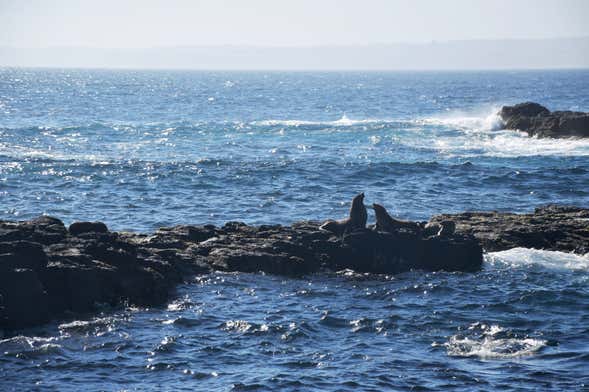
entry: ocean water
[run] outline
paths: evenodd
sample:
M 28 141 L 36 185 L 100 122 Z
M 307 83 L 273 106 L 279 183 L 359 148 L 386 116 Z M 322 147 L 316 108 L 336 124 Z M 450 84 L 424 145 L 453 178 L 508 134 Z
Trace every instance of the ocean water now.
M 344 217 L 353 194 L 364 190 L 368 203 L 379 202 L 400 218 L 425 220 L 435 213 L 480 210 L 527 212 L 550 202 L 589 207 L 589 140 L 554 140 L 530 138 L 518 132 L 502 130 L 496 112 L 502 106 L 532 99 L 552 109 L 589 110 L 589 71 L 334 73 L 222 72 L 0 69 L 0 218 L 21 220 L 44 214 L 54 215 L 69 223 L 79 219 L 104 221 L 111 229 L 143 231 L 180 223 L 205 224 L 238 220 L 254 224 Z M 98 315 L 73 315 L 70 320 L 3 336 L 0 340 L 0 390 L 145 390 L 449 390 L 589 390 L 589 256 L 525 249 L 485 254 L 484 270 L 475 274 L 413 272 L 396 276 L 359 275 L 350 270 L 292 279 L 256 274 L 214 274 L 198 277 L 183 284 L 167 307 L 103 309 Z

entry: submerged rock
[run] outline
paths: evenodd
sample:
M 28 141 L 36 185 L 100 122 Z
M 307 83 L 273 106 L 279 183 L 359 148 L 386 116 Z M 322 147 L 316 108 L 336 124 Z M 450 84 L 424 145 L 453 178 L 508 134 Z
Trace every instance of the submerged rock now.
M 557 111 L 551 112 L 546 108 L 539 104 L 531 102 L 526 102 L 511 106 L 505 106 L 500 110 L 499 114 L 503 121 L 506 129 L 520 130 L 526 132 L 531 136 L 559 138 L 564 137 L 589 137 L 589 113 L 568 111 Z

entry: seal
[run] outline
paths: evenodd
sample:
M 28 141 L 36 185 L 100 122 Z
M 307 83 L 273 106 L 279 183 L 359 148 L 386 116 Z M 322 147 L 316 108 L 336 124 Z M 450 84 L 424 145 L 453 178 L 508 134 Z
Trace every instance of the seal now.
M 328 220 L 322 224 L 318 229 L 328 231 L 338 236 L 343 236 L 347 230 L 349 225 L 349 218 L 348 219 L 338 221 L 334 220 Z
M 338 236 L 342 236 L 347 232 L 356 229 L 366 227 L 367 219 L 367 211 L 363 201 L 364 201 L 364 193 L 360 193 L 353 198 L 348 218 L 343 220 L 335 221 L 337 220 L 328 220 L 321 225 L 319 229 L 331 232 Z
M 366 227 L 367 219 L 367 210 L 364 204 L 364 193 L 362 192 L 353 198 L 349 216 L 349 225 L 351 230 L 359 228 L 363 229 Z
M 403 230 L 420 233 L 421 229 L 418 223 L 409 221 L 397 220 L 390 216 L 385 208 L 381 205 L 374 203 L 372 206 L 375 212 L 376 222 L 375 230 L 382 231 L 392 233 L 397 232 L 402 229 Z

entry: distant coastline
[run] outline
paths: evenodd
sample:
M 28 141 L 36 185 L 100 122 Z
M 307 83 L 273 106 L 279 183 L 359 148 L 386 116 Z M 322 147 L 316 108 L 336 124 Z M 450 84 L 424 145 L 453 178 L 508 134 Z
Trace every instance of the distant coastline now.
M 86 68 L 229 70 L 251 71 L 255 70 L 300 71 L 308 70 L 319 71 L 435 71 L 560 69 L 589 69 L 589 37 L 547 39 L 475 40 L 420 43 L 403 43 L 337 46 L 277 47 L 253 46 L 219 46 L 124 48 L 57 47 L 41 48 L 0 47 L 0 67 L 31 67 Z

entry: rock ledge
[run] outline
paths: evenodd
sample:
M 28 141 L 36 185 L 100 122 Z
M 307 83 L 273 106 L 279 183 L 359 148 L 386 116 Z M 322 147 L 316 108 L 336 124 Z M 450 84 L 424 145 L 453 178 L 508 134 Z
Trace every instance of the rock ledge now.
M 483 250 L 494 251 L 518 247 L 527 247 L 585 253 L 589 252 L 589 209 L 560 206 L 546 206 L 530 214 L 518 214 L 491 212 L 471 212 L 433 217 L 431 222 L 453 221 L 456 225 L 456 233 L 449 236 L 424 237 L 411 231 L 382 232 L 371 229 L 356 229 L 341 237 L 319 229 L 320 222 L 299 222 L 289 226 L 273 225 L 251 226 L 238 222 L 229 222 L 222 227 L 182 225 L 160 229 L 150 234 L 112 232 L 101 222 L 75 222 L 67 229 L 59 219 L 44 216 L 28 221 L 0 221 L 0 330 L 12 329 L 41 324 L 71 312 L 91 312 L 100 304 L 117 305 L 127 303 L 142 306 L 162 304 L 167 301 L 175 286 L 188 276 L 215 271 L 261 272 L 291 276 L 301 276 L 319 271 L 349 269 L 360 272 L 393 274 L 415 269 L 430 271 L 477 271 L 482 267 Z

